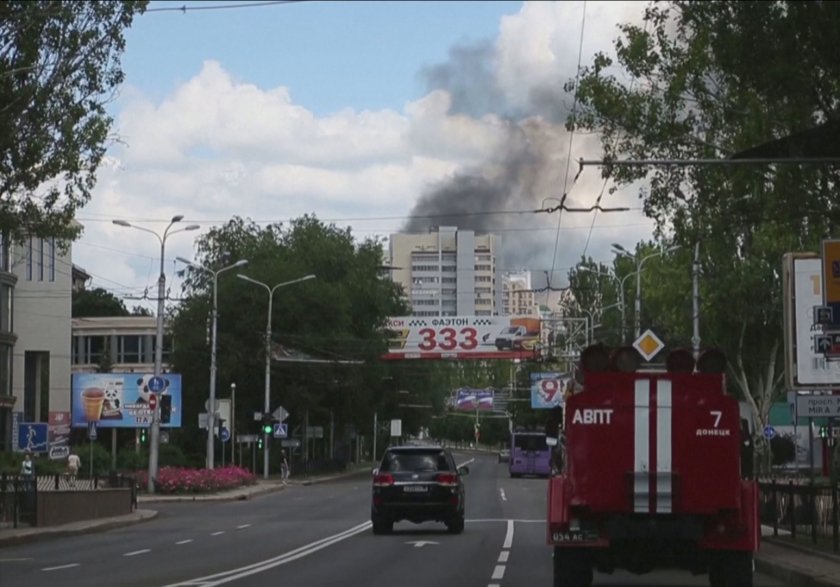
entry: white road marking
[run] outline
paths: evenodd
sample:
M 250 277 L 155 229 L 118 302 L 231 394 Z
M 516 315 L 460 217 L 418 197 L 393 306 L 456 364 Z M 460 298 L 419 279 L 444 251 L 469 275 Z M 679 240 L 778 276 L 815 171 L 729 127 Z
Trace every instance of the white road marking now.
M 151 549 L 140 549 L 142 550 L 133 551 L 128 553 L 124 553 L 123 556 L 130 557 L 130 556 L 134 556 L 151 552 Z
M 497 565 L 494 569 L 491 579 L 496 580 L 501 580 L 504 576 L 506 567 L 503 565 Z
M 70 563 L 72 564 L 67 564 L 58 566 L 42 568 L 41 570 L 47 572 L 65 569 L 81 566 L 80 565 L 79 563 Z
M 247 528 L 251 526 L 251 524 L 245 524 L 237 526 L 237 530 L 239 530 Z
M 496 523 L 503 522 L 530 523 L 534 523 L 545 524 L 547 520 L 543 519 L 520 519 L 498 518 L 488 518 L 484 519 L 468 519 L 464 521 L 471 523 Z
M 500 488 L 500 496 L 502 500 L 503 501 L 507 501 L 506 495 L 504 489 Z
M 510 549 L 512 545 L 514 533 L 514 520 L 507 520 L 507 530 L 503 546 L 504 549 Z
M 217 536 L 225 533 L 225 531 L 219 531 L 211 533 L 211 536 Z
M 188 580 L 165 587 L 213 587 L 230 582 L 274 568 L 304 557 L 351 537 L 369 530 L 372 523 L 368 521 L 334 535 L 321 539 L 278 556 L 255 563 L 208 576 Z
M 500 553 L 500 555 L 498 561 L 500 563 L 506 563 L 508 560 L 510 552 L 506 550 L 505 550 Z
M 193 539 L 183 539 L 185 540 L 178 541 L 174 544 L 178 545 L 181 545 L 193 542 Z

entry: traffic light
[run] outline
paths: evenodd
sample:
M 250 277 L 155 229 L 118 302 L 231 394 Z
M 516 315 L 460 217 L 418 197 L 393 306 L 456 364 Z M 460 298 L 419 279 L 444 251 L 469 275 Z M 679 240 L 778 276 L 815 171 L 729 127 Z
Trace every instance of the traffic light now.
M 829 431 L 827 426 L 821 426 L 819 429 L 819 437 L 823 439 L 825 439 L 829 437 Z
M 257 443 L 258 449 L 262 449 L 264 441 L 262 436 L 258 436 L 257 441 Z
M 271 414 L 266 414 L 263 416 L 261 429 L 263 433 L 267 435 L 271 435 L 274 429 L 274 425 L 277 421 Z
M 140 430 L 140 440 L 141 444 L 145 444 L 147 441 L 147 430 L 144 428 Z
M 160 413 L 160 419 L 161 423 L 165 424 L 169 424 L 171 420 L 172 396 L 167 394 L 159 395 Z

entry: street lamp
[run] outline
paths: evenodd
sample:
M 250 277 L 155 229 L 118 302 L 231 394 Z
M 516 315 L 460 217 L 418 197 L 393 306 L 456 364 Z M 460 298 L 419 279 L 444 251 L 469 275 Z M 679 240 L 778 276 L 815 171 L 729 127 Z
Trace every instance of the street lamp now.
M 634 327 L 636 340 L 640 335 L 641 290 L 641 273 L 642 267 L 645 261 L 651 258 L 656 257 L 680 248 L 679 246 L 673 246 L 651 254 L 640 259 L 636 256 L 632 254 L 620 244 L 614 243 L 612 245 L 614 252 L 621 256 L 625 256 L 636 260 L 636 287 L 635 308 Z
M 278 288 L 316 278 L 314 274 L 307 275 L 303 277 L 289 281 L 280 283 L 271 287 L 267 284 L 254 279 L 242 274 L 237 274 L 237 277 L 244 280 L 261 286 L 267 290 L 268 294 L 268 309 L 266 330 L 265 369 L 265 383 L 264 414 L 270 413 L 270 381 L 271 373 L 270 369 L 271 363 L 271 326 L 273 294 Z M 264 432 L 265 437 L 264 442 L 264 459 L 263 478 L 268 480 L 269 462 L 269 434 Z
M 611 277 L 617 281 L 619 285 L 619 301 L 618 305 L 621 315 L 621 342 L 624 343 L 625 339 L 625 325 L 626 321 L 625 310 L 625 281 L 630 277 L 636 274 L 636 271 L 629 273 L 622 278 L 618 278 L 614 273 L 603 273 L 586 266 L 582 266 L 578 268 L 578 270 L 588 272 L 607 277 Z M 614 304 L 602 309 L 605 310 L 616 305 Z
M 160 273 L 158 281 L 158 301 L 156 325 L 156 341 L 154 371 L 155 378 L 162 374 L 162 358 L 165 284 L 166 280 L 164 266 L 165 242 L 168 237 L 179 232 L 196 230 L 201 227 L 195 224 L 171 231 L 171 227 L 183 219 L 183 215 L 175 215 L 161 235 L 152 230 L 132 224 L 123 220 L 112 220 L 113 224 L 120 226 L 132 228 L 153 234 L 159 240 L 161 248 L 160 253 Z M 150 427 L 150 443 L 147 492 L 154 493 L 154 483 L 158 470 L 158 459 L 160 436 L 159 401 L 152 413 L 152 421 Z
M 212 334 L 211 343 L 211 358 L 209 392 L 209 400 L 207 410 L 207 424 L 208 434 L 206 452 L 206 469 L 214 469 L 215 429 L 215 395 L 217 368 L 217 328 L 218 306 L 218 277 L 222 272 L 249 264 L 247 259 L 242 259 L 232 264 L 217 270 L 211 269 L 182 257 L 176 257 L 177 260 L 193 268 L 207 272 L 213 276 Z

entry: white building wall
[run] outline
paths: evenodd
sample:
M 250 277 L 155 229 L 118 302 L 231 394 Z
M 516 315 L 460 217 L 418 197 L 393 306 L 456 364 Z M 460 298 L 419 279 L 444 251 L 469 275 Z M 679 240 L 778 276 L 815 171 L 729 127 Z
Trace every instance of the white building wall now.
M 13 295 L 13 330 L 18 337 L 13 352 L 12 393 L 16 398 L 14 411 L 24 412 L 25 399 L 26 353 L 35 351 L 48 354 L 49 405 L 42 408 L 40 390 L 35 388 L 34 421 L 40 421 L 41 411 L 69 411 L 71 395 L 70 372 L 72 253 L 69 246 L 63 253 L 53 239 L 43 239 L 32 237 L 25 244 L 14 244 L 12 271 L 18 278 Z

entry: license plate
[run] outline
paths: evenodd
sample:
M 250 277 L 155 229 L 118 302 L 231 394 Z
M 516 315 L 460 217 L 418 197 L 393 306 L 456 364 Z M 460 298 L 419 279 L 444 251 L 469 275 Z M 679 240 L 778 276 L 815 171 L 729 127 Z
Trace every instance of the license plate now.
M 415 485 L 411 486 L 404 486 L 402 490 L 406 493 L 425 493 L 429 490 L 427 486 L 419 485 Z

